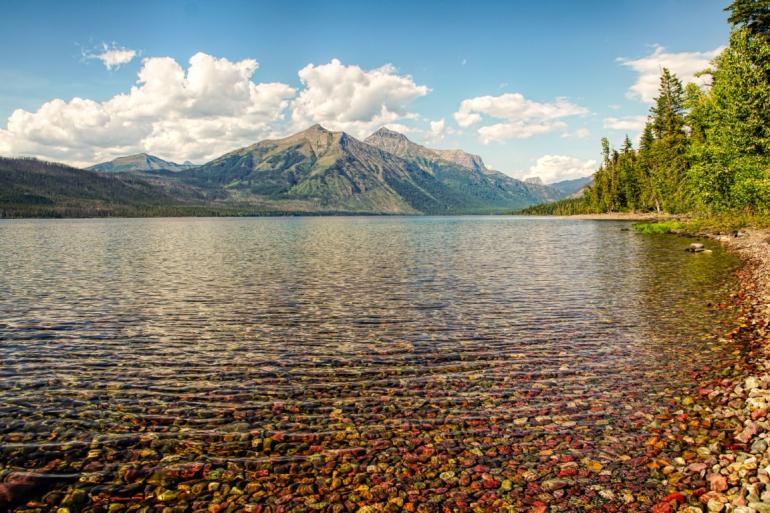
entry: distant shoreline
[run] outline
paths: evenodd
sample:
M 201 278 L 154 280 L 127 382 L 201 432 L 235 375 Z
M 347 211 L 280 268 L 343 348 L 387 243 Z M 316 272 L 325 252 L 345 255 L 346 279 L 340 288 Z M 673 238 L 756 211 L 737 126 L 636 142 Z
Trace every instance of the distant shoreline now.
M 616 213 L 584 214 L 579 214 L 564 216 L 555 216 L 569 219 L 586 220 L 613 220 L 636 221 L 648 221 L 646 222 L 665 220 L 680 219 L 683 217 L 670 214 L 661 213 L 643 212 L 636 213 L 628 212 L 618 212 Z
M 96 212 L 81 210 L 76 207 L 55 211 L 54 209 L 46 210 L 21 209 L 5 212 L 0 205 L 0 220 L 23 219 L 103 219 L 116 218 L 120 219 L 145 218 L 230 217 L 252 218 L 267 217 L 396 217 L 404 216 L 429 217 L 455 216 L 470 217 L 496 216 L 503 217 L 547 217 L 557 219 L 638 221 L 650 222 L 672 220 L 685 220 L 686 217 L 669 214 L 617 212 L 619 213 L 581 214 L 565 216 L 554 215 L 514 214 L 498 211 L 426 213 L 414 213 L 335 211 L 256 211 L 245 208 L 220 208 L 194 205 L 190 206 L 171 205 L 165 209 L 150 207 L 143 211 L 131 209 L 105 210 Z

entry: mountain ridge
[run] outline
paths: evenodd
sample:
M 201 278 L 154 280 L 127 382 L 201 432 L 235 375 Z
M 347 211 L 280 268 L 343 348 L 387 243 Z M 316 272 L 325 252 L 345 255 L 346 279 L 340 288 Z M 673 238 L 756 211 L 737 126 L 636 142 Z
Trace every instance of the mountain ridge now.
M 100 163 L 86 168 L 88 170 L 106 172 L 145 172 L 160 171 L 177 172 L 196 167 L 196 165 L 188 161 L 182 164 L 164 160 L 159 157 L 144 152 L 141 153 L 118 157 L 110 161 Z
M 216 185 L 241 193 L 278 199 L 311 202 L 321 209 L 331 208 L 361 212 L 396 213 L 491 213 L 508 211 L 532 204 L 556 199 L 556 193 L 548 187 L 528 185 L 507 175 L 487 168 L 480 157 L 458 150 L 434 150 L 415 143 L 402 134 L 383 127 L 362 141 L 344 132 L 330 131 L 319 125 L 313 126 L 284 138 L 266 140 L 234 150 L 183 174 L 199 186 Z
M 115 188 L 114 204 L 118 206 L 155 205 L 152 195 L 157 195 L 160 203 L 246 214 L 289 213 L 404 214 L 448 214 L 503 213 L 560 198 L 564 193 L 547 185 L 526 183 L 487 167 L 480 156 L 457 150 L 436 150 L 415 143 L 403 134 L 384 128 L 361 140 L 341 131 L 330 131 L 318 124 L 283 138 L 266 139 L 228 152 L 201 165 L 176 164 L 145 153 L 131 155 L 93 166 L 79 174 L 64 172 L 55 180 L 43 175 L 36 178 L 41 185 L 41 194 L 55 205 L 60 200 L 69 208 L 77 204 L 78 186 L 85 201 L 90 187 Z M 33 200 L 26 185 L 22 184 L 14 196 L 16 206 L 26 198 Z M 125 183 L 148 192 L 139 199 L 125 190 Z M 67 187 L 62 185 L 63 176 L 73 176 L 74 183 Z M 110 198 L 109 194 L 100 199 L 100 205 L 109 205 Z M 13 187 L 13 175 L 6 173 L 5 178 Z M 63 186 L 67 192 L 62 196 L 59 192 Z

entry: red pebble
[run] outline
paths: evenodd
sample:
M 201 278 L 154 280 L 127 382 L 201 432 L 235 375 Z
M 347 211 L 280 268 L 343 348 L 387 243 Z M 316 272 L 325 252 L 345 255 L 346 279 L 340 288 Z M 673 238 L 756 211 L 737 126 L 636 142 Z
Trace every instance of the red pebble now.
M 497 480 L 491 476 L 485 473 L 482 477 L 482 483 L 484 488 L 490 490 L 499 488 L 501 482 Z
M 674 501 L 680 504 L 684 504 L 685 502 L 685 498 L 682 494 L 677 492 L 673 492 L 667 496 L 662 500 L 665 502 L 670 502 Z
M 674 510 L 669 502 L 662 502 L 653 506 L 651 510 L 652 513 L 673 513 Z

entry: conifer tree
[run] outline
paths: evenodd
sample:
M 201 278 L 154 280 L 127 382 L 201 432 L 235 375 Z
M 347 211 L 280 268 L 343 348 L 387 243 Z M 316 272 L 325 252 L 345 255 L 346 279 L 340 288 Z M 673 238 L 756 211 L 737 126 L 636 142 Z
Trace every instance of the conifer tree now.
M 687 145 L 687 135 L 685 129 L 684 89 L 680 80 L 665 67 L 660 82 L 659 93 L 651 110 L 650 121 L 654 140 L 650 149 L 650 172 L 654 198 L 656 198 L 656 206 L 670 212 L 686 210 L 687 205 L 687 193 L 685 180 L 688 164 L 686 159 Z
M 741 28 L 745 28 L 753 34 L 770 35 L 770 0 L 735 0 L 724 10 L 730 13 L 728 20 L 730 23 Z

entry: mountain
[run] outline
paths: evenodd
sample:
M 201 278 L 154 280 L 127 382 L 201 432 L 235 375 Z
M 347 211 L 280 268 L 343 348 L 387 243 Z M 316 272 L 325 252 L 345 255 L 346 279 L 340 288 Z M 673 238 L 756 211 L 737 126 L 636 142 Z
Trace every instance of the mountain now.
M 445 186 L 423 168 L 382 149 L 363 142 L 343 132 L 328 131 L 319 125 L 314 126 L 286 138 L 264 141 L 236 150 L 183 174 L 199 186 L 220 186 L 239 197 L 275 202 L 301 210 L 320 212 L 376 213 L 447 213 L 460 211 L 468 206 L 479 207 L 472 199 Z
M 386 128 L 382 128 L 364 140 L 368 144 L 381 148 L 398 156 L 421 168 L 432 175 L 444 185 L 467 197 L 468 205 L 463 211 L 487 212 L 504 211 L 532 204 L 555 200 L 559 198 L 559 192 L 541 184 L 529 184 L 513 178 L 503 173 L 487 168 L 481 157 L 458 150 L 435 150 L 417 144 L 411 141 L 404 135 Z
M 431 150 L 439 155 L 442 160 L 448 161 L 473 170 L 488 173 L 495 173 L 486 167 L 481 157 L 477 155 L 468 153 L 462 150 L 455 149 L 453 150 Z
M 140 153 L 134 155 L 126 156 L 117 158 L 111 161 L 102 163 L 89 167 L 88 170 L 106 172 L 159 172 L 163 171 L 172 172 L 177 172 L 197 167 L 188 161 L 183 164 L 179 164 L 161 159 L 158 157 L 144 153 Z
M 480 156 L 467 153 L 462 150 L 442 150 L 432 149 L 416 144 L 401 133 L 382 127 L 363 141 L 408 160 L 423 160 L 429 162 L 441 162 L 455 164 L 468 169 L 490 173 Z
M 385 129 L 378 130 L 363 142 L 343 132 L 329 131 L 317 124 L 305 130 L 285 138 L 264 141 L 233 151 L 194 169 L 179 173 L 180 177 L 199 187 L 221 187 L 245 201 L 273 202 L 297 210 L 324 212 L 426 214 L 502 212 L 557 198 L 555 191 L 541 186 L 530 186 L 501 173 L 487 169 L 480 157 L 457 150 L 433 150 L 414 143 L 401 134 Z
M 550 186 L 558 191 L 564 197 L 575 197 L 575 195 L 581 195 L 584 189 L 593 182 L 593 175 L 576 179 L 566 180 L 550 184 Z

